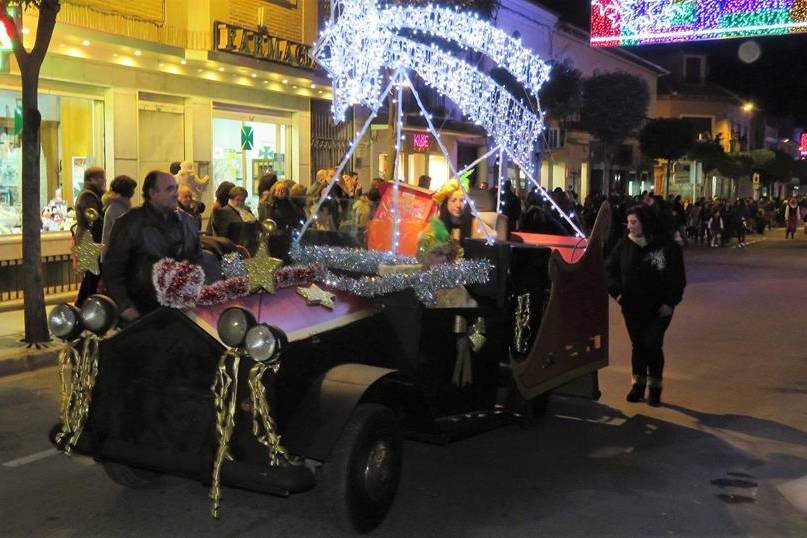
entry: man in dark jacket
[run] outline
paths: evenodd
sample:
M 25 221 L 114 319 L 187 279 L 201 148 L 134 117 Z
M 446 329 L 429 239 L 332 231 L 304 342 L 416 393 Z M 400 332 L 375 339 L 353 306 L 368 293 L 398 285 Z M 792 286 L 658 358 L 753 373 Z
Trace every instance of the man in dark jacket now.
M 102 197 L 105 191 L 106 181 L 105 170 L 100 167 L 89 167 L 84 174 L 83 189 L 75 201 L 75 210 L 78 229 L 77 234 L 89 229 L 94 243 L 101 243 L 103 226 L 103 210 Z M 96 292 L 100 276 L 86 270 L 76 299 L 76 305 L 81 307 L 85 299 Z M 96 212 L 97 217 L 94 221 L 87 220 L 87 212 L 90 208 Z
M 123 319 L 131 321 L 159 306 L 152 281 L 152 268 L 154 263 L 163 258 L 169 257 L 179 261 L 199 263 L 202 254 L 197 224 L 191 216 L 182 211 L 177 211 L 178 197 L 176 180 L 171 174 L 161 171 L 152 171 L 147 174 L 142 187 L 144 202 L 142 206 L 133 209 L 118 219 L 113 227 L 103 269 L 103 277 L 109 294 L 117 304 Z

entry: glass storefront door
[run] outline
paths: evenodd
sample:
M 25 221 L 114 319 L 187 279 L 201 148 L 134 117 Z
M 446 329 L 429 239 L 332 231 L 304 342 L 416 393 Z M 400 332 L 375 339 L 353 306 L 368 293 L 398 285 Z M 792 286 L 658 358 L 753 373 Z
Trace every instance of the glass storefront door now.
M 253 116 L 248 117 L 229 116 L 213 118 L 213 153 L 212 170 L 215 189 L 223 182 L 228 181 L 245 188 L 248 193 L 247 205 L 256 212 L 258 202 L 258 184 L 260 177 L 272 167 L 279 179 L 294 179 L 289 177 L 291 162 L 291 126 L 281 120 L 260 119 Z

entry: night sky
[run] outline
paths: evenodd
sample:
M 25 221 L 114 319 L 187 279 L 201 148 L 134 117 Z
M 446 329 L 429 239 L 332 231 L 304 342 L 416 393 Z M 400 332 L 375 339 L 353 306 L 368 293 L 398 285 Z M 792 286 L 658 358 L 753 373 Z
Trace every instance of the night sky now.
M 740 61 L 737 54 L 739 46 L 747 39 L 730 39 L 686 44 L 682 43 L 663 45 L 632 47 L 626 49 L 652 59 L 653 51 L 685 48 L 689 50 L 709 52 L 710 79 L 744 97 L 753 100 L 763 111 L 782 117 L 793 116 L 797 126 L 807 126 L 807 34 L 793 34 L 786 36 L 758 37 L 754 39 L 763 51 L 761 57 L 751 65 Z M 590 2 L 586 0 L 540 0 L 537 2 L 562 15 L 563 19 L 586 30 L 590 31 Z

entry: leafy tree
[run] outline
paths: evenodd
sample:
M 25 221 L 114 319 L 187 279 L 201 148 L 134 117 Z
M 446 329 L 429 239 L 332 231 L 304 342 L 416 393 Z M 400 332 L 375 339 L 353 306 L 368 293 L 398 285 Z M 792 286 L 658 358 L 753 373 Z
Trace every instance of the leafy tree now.
M 12 43 L 15 57 L 21 73 L 23 120 L 22 143 L 22 204 L 23 208 L 22 231 L 24 278 L 23 282 L 24 298 L 25 341 L 32 345 L 49 340 L 46 321 L 41 256 L 40 177 L 40 137 L 41 115 L 38 109 L 38 89 L 40 70 L 52 38 L 57 16 L 61 6 L 61 0 L 0 0 L 0 21 L 4 25 Z M 39 15 L 33 49 L 29 51 L 23 46 L 22 9 L 38 9 Z
M 693 160 L 702 161 L 704 171 L 711 171 L 719 168 L 726 155 L 722 145 L 719 139 L 712 141 L 700 141 L 695 143 L 689 152 L 689 158 Z
M 745 176 L 749 176 L 753 172 L 754 166 L 754 160 L 748 152 L 736 152 L 729 154 L 725 154 L 724 158 L 718 163 L 717 169 L 725 176 L 735 180 Z
M 762 167 L 761 176 L 762 181 L 766 183 L 771 183 L 775 181 L 786 182 L 790 182 L 794 176 L 797 177 L 795 163 L 792 157 L 786 153 L 779 150 L 772 150 L 774 155 L 772 159 L 768 160 Z
M 645 118 L 650 100 L 647 84 L 640 78 L 626 73 L 617 72 L 589 77 L 583 81 L 581 120 L 583 128 L 599 140 L 603 147 L 604 162 L 603 185 L 603 192 L 608 193 L 610 181 L 610 171 L 615 152 L 619 145 L 640 127 Z
M 580 112 L 582 92 L 581 73 L 566 62 L 557 62 L 553 64 L 549 79 L 544 86 L 541 92 L 541 104 L 542 108 L 549 118 L 556 120 L 562 124 L 569 118 Z
M 669 193 L 670 175 L 673 163 L 686 155 L 692 148 L 695 142 L 695 130 L 688 120 L 673 118 L 662 118 L 649 121 L 642 129 L 639 136 L 641 150 L 644 155 L 653 159 L 666 159 L 665 195 Z

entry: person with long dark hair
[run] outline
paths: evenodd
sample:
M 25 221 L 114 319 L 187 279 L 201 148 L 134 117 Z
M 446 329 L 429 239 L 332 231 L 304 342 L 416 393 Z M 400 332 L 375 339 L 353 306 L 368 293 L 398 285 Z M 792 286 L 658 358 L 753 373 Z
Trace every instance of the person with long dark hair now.
M 433 196 L 434 201 L 439 204 L 439 218 L 447 229 L 452 239 L 459 242 L 467 238 L 484 239 L 486 236 L 483 226 L 487 228 L 488 234 L 496 237 L 496 232 L 473 216 L 470 206 L 467 202 L 465 193 L 456 180 L 450 180 L 439 190 Z
M 627 211 L 627 234 L 619 240 L 606 261 L 609 294 L 618 301 L 621 307 L 632 346 L 632 386 L 626 398 L 628 402 L 639 402 L 645 399 L 645 391 L 649 386 L 647 400 L 650 406 L 660 406 L 664 364 L 663 341 L 675 308 L 681 302 L 686 282 L 682 249 L 655 220 L 652 212 L 646 206 L 634 206 Z

